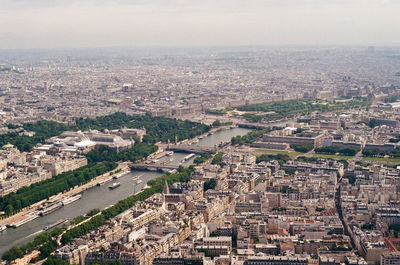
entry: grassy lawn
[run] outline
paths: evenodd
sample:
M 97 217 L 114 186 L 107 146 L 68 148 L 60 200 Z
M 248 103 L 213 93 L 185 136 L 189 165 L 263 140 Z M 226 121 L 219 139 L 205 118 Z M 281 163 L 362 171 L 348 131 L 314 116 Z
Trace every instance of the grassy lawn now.
M 388 158 L 372 157 L 363 157 L 362 160 L 366 161 L 381 162 L 385 162 L 400 163 L 400 158 Z
M 290 152 L 274 150 L 264 149 L 254 149 L 255 152 L 269 154 L 284 154 L 292 156 L 304 155 L 304 153 L 298 152 Z
M 343 156 L 337 155 L 321 154 L 313 154 L 313 157 L 320 158 L 336 159 L 341 160 L 348 160 L 353 158 L 353 156 Z

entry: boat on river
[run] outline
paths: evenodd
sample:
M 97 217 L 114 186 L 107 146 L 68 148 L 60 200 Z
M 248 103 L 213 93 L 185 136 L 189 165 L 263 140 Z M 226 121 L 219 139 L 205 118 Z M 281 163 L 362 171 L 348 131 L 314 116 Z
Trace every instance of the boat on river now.
M 97 183 L 97 186 L 101 186 L 111 181 L 112 181 L 113 178 L 111 177 L 109 178 L 108 178 Z
M 62 219 L 58 220 L 58 221 L 54 223 L 44 227 L 43 230 L 46 231 L 51 229 L 55 227 L 68 221 L 68 219 Z
M 39 217 L 40 216 L 36 213 L 31 213 L 31 214 L 24 216 L 21 217 L 11 223 L 7 224 L 7 228 L 8 227 L 16 228 L 29 222 Z
M 113 179 L 117 179 L 129 173 L 130 172 L 122 172 L 120 173 L 119 173 L 113 176 Z
M 195 155 L 196 154 L 192 153 L 188 155 L 183 158 L 181 162 L 185 162 L 189 160 L 195 156 Z
M 109 185 L 109 189 L 112 189 L 110 190 L 118 188 L 121 184 L 119 183 L 121 182 L 117 182 L 113 183 L 110 187 Z
M 73 196 L 67 198 L 63 200 L 62 199 L 62 203 L 64 206 L 74 202 L 80 199 L 81 199 L 82 195 L 80 194 Z
M 57 202 L 55 203 L 50 205 L 45 208 L 42 209 L 39 213 L 40 216 L 43 216 L 51 213 L 61 208 L 62 206 L 63 208 L 63 203 L 61 202 Z

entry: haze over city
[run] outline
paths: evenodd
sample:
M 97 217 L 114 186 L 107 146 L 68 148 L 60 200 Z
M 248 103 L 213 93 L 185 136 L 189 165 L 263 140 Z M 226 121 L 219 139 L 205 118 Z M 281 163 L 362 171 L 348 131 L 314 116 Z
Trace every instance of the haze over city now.
M 260 45 L 370 45 L 392 46 L 400 44 L 400 20 L 398 13 L 400 2 L 396 0 L 256 0 L 243 1 L 235 0 L 204 1 L 182 0 L 136 0 L 132 1 L 118 0 L 85 0 L 81 1 L 51 0 L 0 0 L 0 44 L 0 49 L 65 48 L 74 48 L 120 46 L 213 46 Z

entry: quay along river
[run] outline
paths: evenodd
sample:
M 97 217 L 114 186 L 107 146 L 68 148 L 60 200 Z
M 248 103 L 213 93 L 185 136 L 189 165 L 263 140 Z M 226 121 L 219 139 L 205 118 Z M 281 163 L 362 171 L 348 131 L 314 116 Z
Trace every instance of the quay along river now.
M 8 228 L 4 231 L 0 233 L 0 256 L 11 247 L 15 245 L 20 245 L 29 242 L 42 232 L 44 227 L 55 223 L 61 219 L 72 219 L 77 216 L 85 214 L 95 208 L 103 209 L 139 191 L 150 180 L 158 177 L 162 175 L 160 172 L 140 171 L 135 170 L 121 177 L 117 181 L 122 184 L 117 188 L 113 189 L 108 188 L 113 182 L 106 183 L 102 186 L 96 186 L 81 193 L 82 197 L 78 200 L 59 209 L 49 214 L 29 222 L 16 228 Z M 195 145 L 209 147 L 213 147 L 223 142 L 228 142 L 233 137 L 239 135 L 243 135 L 251 130 L 240 128 L 234 128 L 232 129 L 226 129 L 216 132 L 201 139 Z M 187 153 L 174 153 L 167 164 L 172 165 L 179 165 L 184 157 L 188 155 Z M 192 158 L 181 164 L 187 166 L 191 164 L 195 157 Z M 139 183 L 132 177 L 137 177 L 143 182 Z

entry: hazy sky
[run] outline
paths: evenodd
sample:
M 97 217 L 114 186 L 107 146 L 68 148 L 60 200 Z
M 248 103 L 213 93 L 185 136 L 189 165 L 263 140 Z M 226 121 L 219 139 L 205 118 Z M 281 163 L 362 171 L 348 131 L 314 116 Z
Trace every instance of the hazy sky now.
M 400 0 L 189 0 L 0 0 L 0 48 L 58 48 L 81 47 L 126 46 L 171 46 L 234 45 L 323 45 L 327 44 L 360 45 L 400 45 Z

